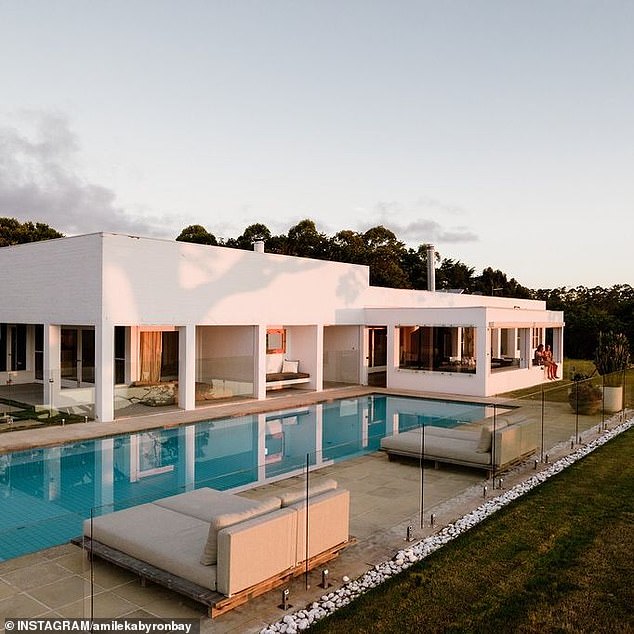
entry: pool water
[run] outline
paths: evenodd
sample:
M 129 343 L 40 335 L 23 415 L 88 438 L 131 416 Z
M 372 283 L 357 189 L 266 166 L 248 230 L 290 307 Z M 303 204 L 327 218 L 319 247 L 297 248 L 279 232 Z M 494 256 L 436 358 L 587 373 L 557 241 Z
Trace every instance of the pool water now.
M 334 401 L 297 409 L 202 422 L 182 426 L 0 455 L 0 561 L 68 542 L 81 533 L 82 521 L 87 518 L 204 486 L 222 490 L 247 488 L 299 472 L 308 464 L 315 468 L 378 450 L 382 437 L 424 425 L 452 427 L 491 415 L 490 407 L 471 403 L 373 395 L 360 398 Z

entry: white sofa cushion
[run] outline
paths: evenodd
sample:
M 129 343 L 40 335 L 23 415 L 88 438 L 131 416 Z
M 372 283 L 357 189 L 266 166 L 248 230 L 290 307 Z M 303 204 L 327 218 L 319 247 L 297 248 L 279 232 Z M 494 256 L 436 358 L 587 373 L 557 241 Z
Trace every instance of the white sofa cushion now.
M 209 488 L 202 488 L 157 500 L 153 503 L 159 506 L 197 518 L 210 523 L 214 517 L 226 514 L 254 510 L 262 514 L 281 507 L 281 500 L 277 497 L 268 498 L 263 500 L 254 500 L 237 495 Z
M 299 373 L 299 361 L 293 360 L 284 360 L 282 366 L 282 373 Z
M 309 485 L 308 492 L 309 499 L 320 494 L 336 489 L 338 485 L 336 480 L 332 479 L 325 479 Z M 304 500 L 306 496 L 306 488 L 302 489 L 297 489 L 290 491 L 288 491 L 281 495 L 281 504 L 283 508 Z
M 209 524 L 199 519 L 149 503 L 97 517 L 92 519 L 92 535 L 95 540 L 151 565 L 198 584 L 212 590 L 216 590 L 216 566 L 202 566 L 199 561 L 201 549 L 207 538 Z M 91 537 L 91 519 L 84 522 L 83 529 L 86 536 Z
M 476 465 L 487 465 L 490 461 L 490 454 L 476 452 L 478 434 L 468 433 L 465 439 L 463 431 L 461 436 L 425 434 L 424 455 L 426 459 L 434 459 L 472 463 Z M 386 450 L 416 457 L 421 456 L 421 435 L 418 430 L 414 430 L 383 438 L 381 442 L 381 447 Z

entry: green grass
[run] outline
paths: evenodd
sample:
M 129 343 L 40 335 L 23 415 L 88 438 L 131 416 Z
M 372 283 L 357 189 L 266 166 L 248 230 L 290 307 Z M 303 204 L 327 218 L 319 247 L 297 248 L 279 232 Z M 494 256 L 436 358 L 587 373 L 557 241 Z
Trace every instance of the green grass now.
M 616 438 L 413 567 L 313 627 L 315 632 L 507 632 L 534 633 L 555 632 L 634 632 L 634 538 L 634 432 L 634 428 Z

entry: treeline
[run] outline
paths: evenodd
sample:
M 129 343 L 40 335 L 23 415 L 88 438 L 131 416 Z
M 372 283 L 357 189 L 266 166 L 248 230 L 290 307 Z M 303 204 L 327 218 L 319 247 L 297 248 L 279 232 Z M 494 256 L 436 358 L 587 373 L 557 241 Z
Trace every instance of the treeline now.
M 63 237 L 63 234 L 50 227 L 49 225 L 39 222 L 35 223 L 28 221 L 21 224 L 16 218 L 0 217 L 0 247 L 2 247 Z
M 428 288 L 427 271 L 427 243 L 420 244 L 416 249 L 409 248 L 390 230 L 383 226 L 373 227 L 364 232 L 341 230 L 332 237 L 318 231 L 313 220 L 305 219 L 290 228 L 286 234 L 273 235 L 264 224 L 250 224 L 238 238 L 220 239 L 200 225 L 186 226 L 176 240 L 251 250 L 256 240 L 264 240 L 267 251 L 272 253 L 367 265 L 370 269 L 370 283 L 375 286 L 424 290 Z M 441 257 L 437 253 L 435 284 L 437 290 L 459 289 L 466 293 L 523 298 L 531 298 L 531 291 L 501 271 L 486 267 L 479 276 L 475 274 L 475 269 L 460 261 Z
M 219 238 L 200 225 L 191 225 L 185 228 L 176 239 L 182 241 L 252 250 L 255 240 L 264 240 L 266 251 L 273 253 L 367 265 L 370 270 L 370 281 L 373 285 L 400 288 L 427 289 L 427 244 L 423 243 L 416 248 L 407 247 L 393 232 L 381 225 L 364 231 L 342 230 L 331 237 L 318 231 L 314 221 L 305 219 L 290 228 L 286 234 L 274 235 L 263 223 L 251 224 L 236 238 Z M 595 287 L 558 288 L 533 290 L 524 286 L 501 271 L 487 267 L 477 276 L 474 268 L 458 260 L 443 258 L 436 252 L 436 290 L 458 290 L 464 293 L 544 300 L 548 309 L 564 311 L 566 324 L 564 345 L 567 358 L 593 359 L 599 332 L 622 332 L 628 337 L 630 348 L 634 350 L 634 288 L 628 284 L 615 285 L 609 288 Z M 0 218 L 0 246 L 4 246 L 60 237 L 61 233 L 43 223 L 19 222 L 12 218 Z
M 608 288 L 598 287 L 588 288 L 581 286 L 574 288 L 541 289 L 533 292 L 532 298 L 545 300 L 548 309 L 564 311 L 566 327 L 564 333 L 564 348 L 567 357 L 577 359 L 593 359 L 598 340 L 599 333 L 611 331 L 625 334 L 628 338 L 630 350 L 634 350 L 634 288 L 628 284 L 619 284 Z

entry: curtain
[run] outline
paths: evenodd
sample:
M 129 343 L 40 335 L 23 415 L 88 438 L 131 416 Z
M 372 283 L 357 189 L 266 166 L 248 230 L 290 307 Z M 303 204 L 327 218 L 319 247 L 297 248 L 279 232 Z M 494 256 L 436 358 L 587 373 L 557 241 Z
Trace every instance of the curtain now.
M 160 381 L 162 352 L 162 332 L 158 331 L 144 331 L 140 333 L 140 380 L 145 383 L 155 383 Z

